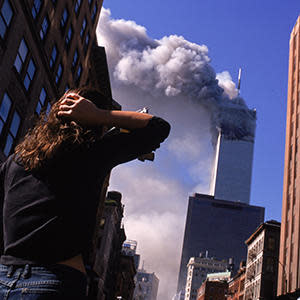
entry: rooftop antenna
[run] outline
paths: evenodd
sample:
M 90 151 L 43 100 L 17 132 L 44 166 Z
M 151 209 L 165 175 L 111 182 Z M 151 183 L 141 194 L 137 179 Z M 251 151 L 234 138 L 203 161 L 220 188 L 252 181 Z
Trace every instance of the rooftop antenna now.
M 241 80 L 241 76 L 242 70 L 243 69 L 239 68 L 238 81 L 238 97 L 240 94 Z

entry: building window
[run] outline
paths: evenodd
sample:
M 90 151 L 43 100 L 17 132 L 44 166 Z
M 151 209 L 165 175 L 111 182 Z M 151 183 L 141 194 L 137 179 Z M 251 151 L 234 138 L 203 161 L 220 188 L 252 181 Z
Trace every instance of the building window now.
M 62 30 L 64 30 L 67 24 L 68 19 L 69 17 L 69 13 L 67 8 L 65 8 L 63 12 L 60 24 Z
M 7 120 L 7 118 L 9 114 L 12 103 L 11 98 L 7 95 L 9 94 L 5 93 L 2 101 L 0 107 L 0 135 L 2 132 L 2 130 Z
M 95 19 L 97 11 L 97 4 L 95 3 L 91 16 L 93 24 L 95 21 Z
M 23 69 L 26 58 L 28 54 L 28 47 L 24 39 L 25 38 L 23 38 L 19 46 L 19 47 L 16 58 L 14 64 L 15 67 L 19 74 L 22 70 Z
M 86 53 L 88 48 L 90 37 L 90 36 L 89 32 L 88 32 L 85 39 L 84 48 L 84 52 Z
M 81 76 L 82 70 L 82 65 L 80 64 L 77 70 L 76 75 L 76 82 L 78 85 Z
M 60 80 L 62 76 L 62 70 L 63 72 L 62 64 L 60 63 L 57 70 L 55 80 L 55 81 L 57 85 Z
M 276 242 L 274 237 L 270 236 L 268 239 L 268 246 L 267 244 L 268 250 L 274 251 L 275 249 L 275 242 Z
M 28 90 L 34 77 L 36 71 L 36 67 L 34 62 L 33 59 L 30 59 L 26 72 L 24 80 L 24 82 L 23 82 L 26 89 L 27 90 Z
M 267 257 L 266 266 L 266 271 L 269 272 L 274 272 L 274 266 L 273 259 L 271 257 Z
M 55 64 L 57 57 L 57 49 L 56 45 L 54 45 L 52 50 L 49 65 L 50 63 L 50 68 L 52 68 L 56 65 Z
M 46 89 L 42 88 L 40 94 L 38 102 L 36 108 L 36 110 L 35 110 L 38 115 L 40 114 L 45 104 L 46 99 L 47 95 L 45 90 Z
M 86 28 L 87 22 L 86 18 L 84 18 L 81 29 L 80 34 L 80 36 L 82 39 Z
M 74 10 L 76 14 L 77 15 L 78 15 L 81 4 L 81 0 L 76 0 Z
M 295 205 L 296 201 L 296 185 L 294 185 L 293 194 L 293 207 Z
M 38 16 L 41 9 L 42 4 L 41 0 L 34 0 L 32 8 L 32 15 L 35 20 L 37 16 Z
M 8 156 L 10 153 L 12 149 L 13 143 L 14 143 L 17 136 L 18 131 L 20 126 L 20 123 L 21 119 L 19 114 L 15 111 L 13 116 L 12 120 L 8 133 L 5 144 L 4 151 L 3 151 L 6 156 Z
M 288 194 L 287 197 L 287 210 L 291 209 L 290 208 L 291 196 L 291 195 L 292 194 Z
M 0 13 L 0 34 L 2 38 L 3 40 L 10 24 L 13 16 L 13 10 L 9 0 L 5 0 L 2 6 Z
M 74 70 L 77 64 L 78 60 L 78 50 L 76 49 L 74 53 L 72 64 L 72 69 Z
M 40 32 L 40 37 L 43 41 L 46 36 L 49 28 L 49 24 L 50 24 L 48 16 L 46 15 L 43 21 L 42 26 Z
M 69 48 L 73 35 L 73 30 L 72 26 L 70 26 L 68 32 L 66 36 L 65 43 L 66 41 L 66 47 Z

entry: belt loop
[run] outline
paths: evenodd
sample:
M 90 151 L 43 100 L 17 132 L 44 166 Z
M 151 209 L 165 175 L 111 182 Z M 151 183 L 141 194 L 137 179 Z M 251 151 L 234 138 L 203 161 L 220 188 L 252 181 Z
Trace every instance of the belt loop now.
M 23 271 L 22 275 L 22 279 L 23 278 L 25 279 L 30 277 L 31 273 L 31 266 L 28 264 L 26 264 Z
M 10 265 L 8 268 L 7 275 L 8 278 L 12 277 L 13 273 L 14 273 L 15 269 L 14 265 Z

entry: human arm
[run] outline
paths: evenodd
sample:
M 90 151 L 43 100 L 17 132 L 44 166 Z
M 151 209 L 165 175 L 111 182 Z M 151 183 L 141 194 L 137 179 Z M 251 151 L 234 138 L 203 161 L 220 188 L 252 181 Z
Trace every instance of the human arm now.
M 134 129 L 126 132 L 121 132 L 117 134 L 111 135 L 106 135 L 102 138 L 102 142 L 99 143 L 99 153 L 103 147 L 109 150 L 107 154 L 109 158 L 111 166 L 113 167 L 119 164 L 130 161 L 137 158 L 150 153 L 160 147 L 160 143 L 161 145 L 168 136 L 170 131 L 170 124 L 166 121 L 159 117 L 153 116 L 145 127 L 141 128 Z
M 72 121 L 75 121 L 85 126 L 89 126 L 93 127 L 100 126 L 104 126 L 121 128 L 132 129 L 141 128 L 145 127 L 153 116 L 148 114 L 130 111 L 113 111 L 100 109 L 95 106 L 91 101 L 80 96 L 76 94 L 69 94 L 66 99 L 62 101 L 59 107 L 58 116 L 63 117 Z
M 121 132 L 117 134 L 109 135 L 104 136 L 93 148 L 95 157 L 97 157 L 97 153 L 101 153 L 105 152 L 105 156 L 107 159 L 107 164 L 111 167 L 135 159 L 141 155 L 149 153 L 157 149 L 160 145 L 168 136 L 170 129 L 169 123 L 162 119 L 151 115 L 137 112 L 127 111 L 114 111 L 102 110 L 98 108 L 90 101 L 75 94 L 69 94 L 66 99 L 62 101 L 59 107 L 58 116 L 66 118 L 72 121 L 75 121 L 85 126 L 100 126 L 115 127 L 129 130 L 126 132 Z

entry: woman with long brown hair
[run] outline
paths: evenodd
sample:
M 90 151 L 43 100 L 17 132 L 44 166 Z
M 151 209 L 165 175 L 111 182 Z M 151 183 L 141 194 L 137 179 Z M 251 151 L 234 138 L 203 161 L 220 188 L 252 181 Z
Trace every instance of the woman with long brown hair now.
M 146 114 L 134 112 L 109 110 L 111 102 L 98 91 L 88 88 L 69 90 L 52 108 L 48 116 L 42 116 L 36 125 L 16 148 L 14 153 L 0 167 L 0 199 L 3 204 L 3 231 L 4 249 L 0 261 L 0 299 L 85 299 L 86 277 L 83 256 L 91 240 L 95 222 L 96 211 L 104 179 L 114 166 L 132 160 L 157 148 L 169 134 L 170 126 L 163 119 Z M 125 128 L 127 132 L 110 135 L 103 135 L 103 129 L 112 127 Z

